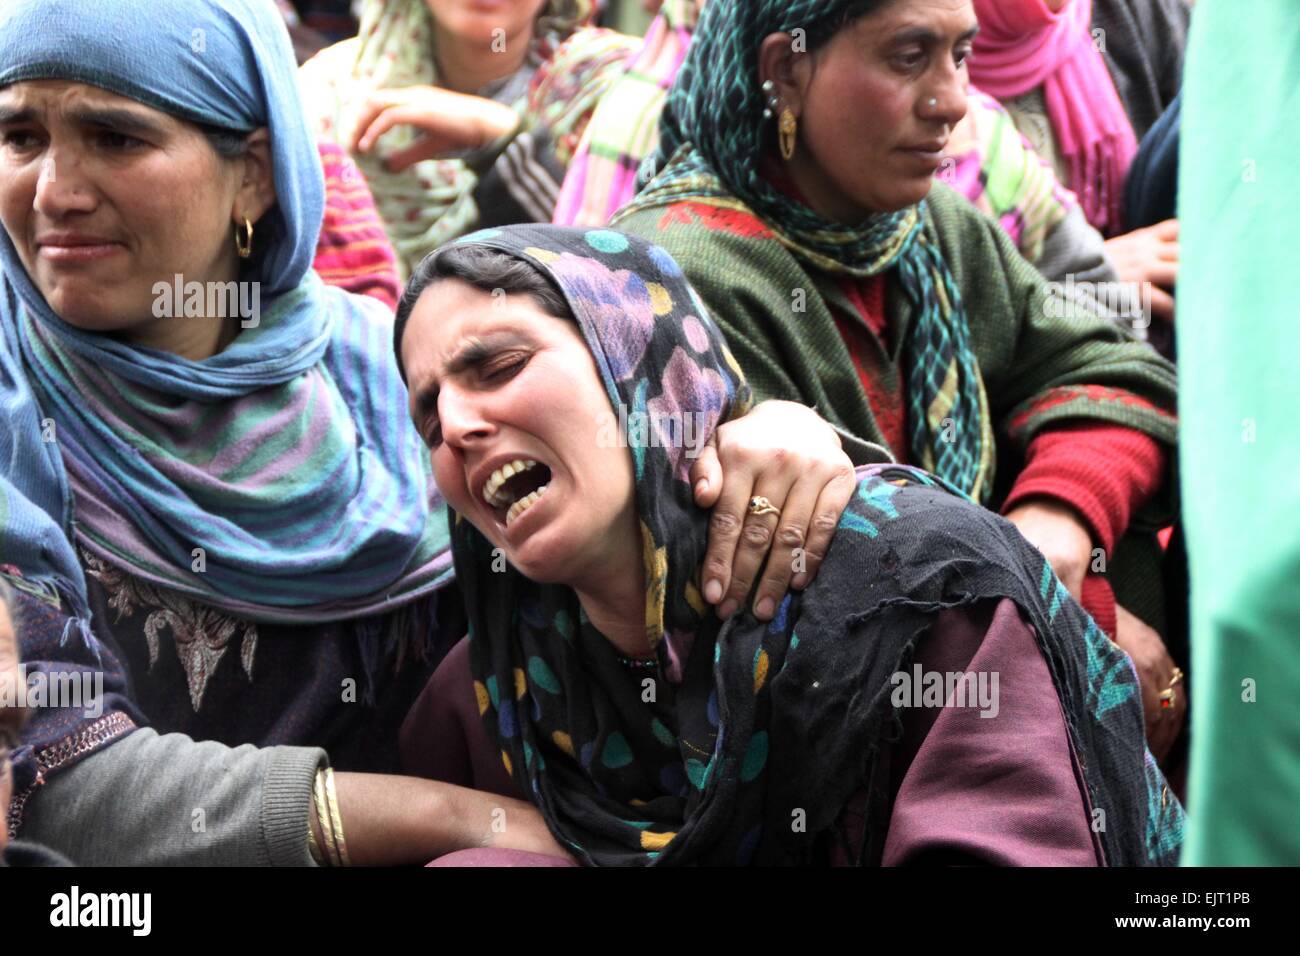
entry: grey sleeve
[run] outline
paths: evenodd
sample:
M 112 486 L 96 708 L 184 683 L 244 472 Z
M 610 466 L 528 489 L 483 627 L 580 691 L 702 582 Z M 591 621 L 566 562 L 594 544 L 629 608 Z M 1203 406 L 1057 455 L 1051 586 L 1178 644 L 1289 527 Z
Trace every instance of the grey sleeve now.
M 1080 207 L 1076 207 L 1047 237 L 1041 257 L 1035 265 L 1050 282 L 1058 283 L 1065 298 L 1084 310 L 1095 313 L 1130 332 L 1141 341 L 1147 340 L 1146 332 L 1151 323 L 1150 309 L 1141 289 L 1122 282 L 1106 252 L 1104 239 L 1098 231 L 1087 222 Z
M 1077 205 L 1071 209 L 1066 218 L 1055 226 L 1045 239 L 1042 252 L 1035 266 L 1049 281 L 1064 282 L 1067 275 L 1073 275 L 1076 282 L 1116 282 L 1118 277 L 1107 256 L 1103 237 L 1087 220 L 1081 207 Z
M 328 762 L 323 749 L 283 746 L 259 748 L 248 744 L 233 748 L 214 742 L 197 742 L 180 733 L 162 735 L 142 728 L 53 777 L 28 800 L 22 837 L 52 848 L 79 865 L 312 866 L 306 837 L 315 771 Z

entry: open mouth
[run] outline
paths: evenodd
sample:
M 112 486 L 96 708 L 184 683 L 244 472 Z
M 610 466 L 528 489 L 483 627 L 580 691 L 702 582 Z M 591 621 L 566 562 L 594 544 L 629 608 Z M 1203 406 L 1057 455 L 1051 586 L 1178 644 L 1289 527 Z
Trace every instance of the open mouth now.
M 552 470 L 547 466 L 532 459 L 517 459 L 499 468 L 490 475 L 481 490 L 481 496 L 485 503 L 496 512 L 498 517 L 507 527 L 544 496 L 548 489 Z

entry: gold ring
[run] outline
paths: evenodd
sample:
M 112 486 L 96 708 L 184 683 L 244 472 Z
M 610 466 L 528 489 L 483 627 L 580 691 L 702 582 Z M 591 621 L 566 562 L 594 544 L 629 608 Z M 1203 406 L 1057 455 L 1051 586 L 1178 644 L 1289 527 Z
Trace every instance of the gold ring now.
M 1162 709 L 1171 709 L 1175 706 L 1177 699 L 1177 695 L 1174 688 L 1185 676 L 1179 667 L 1175 667 L 1174 672 L 1170 680 L 1169 686 L 1158 695 Z
M 780 514 L 780 510 L 772 505 L 769 499 L 763 496 L 754 496 L 750 501 L 748 510 L 751 515 Z

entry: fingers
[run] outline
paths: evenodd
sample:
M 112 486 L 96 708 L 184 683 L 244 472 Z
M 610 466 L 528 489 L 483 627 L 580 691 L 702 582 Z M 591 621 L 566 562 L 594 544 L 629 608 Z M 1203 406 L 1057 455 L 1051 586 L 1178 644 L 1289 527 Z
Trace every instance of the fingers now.
M 705 509 L 712 508 L 720 496 L 723 483 L 723 476 L 714 440 L 711 438 L 710 442 L 704 447 L 691 466 L 690 475 L 695 501 L 698 506 Z
M 802 562 L 795 562 L 795 575 L 790 585 L 799 591 L 805 588 L 814 580 L 829 548 L 843 512 L 851 499 L 857 484 L 856 476 L 851 464 L 838 471 L 821 487 L 808 529 L 807 540 L 802 549 Z
M 1165 653 L 1161 653 L 1158 660 L 1149 669 L 1157 686 L 1152 688 L 1154 700 L 1154 711 L 1149 721 L 1148 737 L 1151 751 L 1158 761 L 1163 761 L 1172 748 L 1181 732 L 1186 713 L 1187 699 L 1183 682 L 1174 685 L 1173 678 L 1176 669 L 1171 658 Z M 1161 694 L 1171 688 L 1174 693 L 1170 706 L 1164 708 Z M 1154 677 L 1155 673 L 1161 675 L 1158 679 Z
M 1167 220 L 1150 227 L 1157 237 L 1166 241 L 1177 240 L 1179 236 L 1179 220 L 1175 218 Z
M 829 547 L 840 518 L 856 484 L 851 464 L 846 460 L 842 467 L 821 468 L 796 477 L 778 468 L 764 474 L 748 496 L 736 500 L 741 516 L 741 527 L 720 615 L 725 618 L 739 608 L 753 589 L 753 613 L 759 620 L 770 620 L 791 587 L 802 588 L 813 580 Z M 765 497 L 779 514 L 748 514 L 749 500 L 755 495 Z M 751 586 L 760 569 L 764 572 L 756 590 Z M 730 497 L 731 489 L 726 488 L 723 497 Z
M 350 152 L 368 152 L 372 147 L 377 136 L 365 136 L 372 124 L 382 113 L 393 105 L 392 101 L 381 93 L 378 93 L 367 100 L 359 115 L 348 146 Z
M 415 122 L 415 114 L 410 110 L 397 106 L 382 106 L 364 128 L 359 123 L 356 150 L 363 153 L 369 152 L 381 136 L 396 125 Z M 367 110 L 372 105 L 368 103 Z
M 721 605 L 732 581 L 732 566 L 749 500 L 753 493 L 753 474 L 738 466 L 733 468 L 719 489 L 718 499 L 710 518 L 707 550 L 702 571 L 704 599 L 714 605 Z M 719 607 L 719 616 L 725 619 L 739 606 L 739 601 Z
M 748 513 L 748 498 L 742 508 L 743 522 L 732 566 L 731 579 L 721 610 L 724 618 L 728 616 L 727 611 L 737 609 L 744 604 L 772 547 L 775 535 L 795 480 L 794 475 L 788 475 L 778 466 L 771 475 L 765 474 L 754 488 L 752 495 L 765 497 L 778 512 L 758 515 Z M 770 608 L 765 607 L 762 615 L 755 613 L 762 619 L 768 619 L 775 610 L 774 602 Z M 788 558 L 785 570 L 789 573 Z
M 1164 289 L 1171 289 L 1176 286 L 1179 269 L 1177 261 L 1172 262 L 1158 261 L 1150 264 L 1147 269 L 1147 281 Z
M 1183 705 L 1181 701 L 1172 708 L 1162 708 L 1157 694 L 1152 706 L 1154 710 L 1147 713 L 1147 741 L 1149 749 L 1158 762 L 1163 762 L 1171 750 L 1181 730 L 1183 717 Z
M 385 159 L 385 165 L 388 171 L 395 173 L 401 172 L 418 162 L 434 158 L 441 152 L 440 145 L 432 136 L 421 136 L 408 146 L 394 152 Z
M 713 511 L 715 520 L 720 512 L 736 516 L 735 541 L 725 596 L 718 612 L 720 618 L 728 618 L 745 604 L 775 534 L 778 514 L 749 515 L 749 501 L 755 496 L 765 496 L 779 512 L 782 508 L 797 477 L 780 466 L 787 453 L 777 450 L 772 454 L 760 483 L 756 486 L 748 471 L 734 485 L 730 476 L 724 483 L 722 497 Z
M 797 565 L 801 568 L 806 565 L 806 548 L 809 530 L 823 482 L 815 476 L 795 482 L 780 507 L 773 498 L 773 505 L 781 508 L 780 515 L 750 516 L 746 523 L 771 520 L 776 526 L 770 554 L 754 600 L 754 615 L 761 620 L 770 620 L 789 589 Z M 742 542 L 750 536 L 745 533 Z
M 1177 740 L 1186 715 L 1187 701 L 1184 683 L 1173 684 L 1175 666 L 1157 632 L 1117 603 L 1116 608 L 1116 642 L 1132 661 L 1138 674 L 1148 748 L 1157 761 L 1163 761 Z M 1172 687 L 1174 695 L 1171 707 L 1161 707 L 1161 693 Z
M 1150 289 L 1151 312 L 1154 317 L 1167 322 L 1173 322 L 1175 314 L 1175 300 L 1174 296 L 1160 288 L 1153 285 Z
M 704 599 L 717 604 L 720 617 L 730 617 L 747 598 L 765 561 L 769 561 L 769 578 L 756 599 L 763 617 L 770 616 L 790 584 L 795 551 L 805 546 L 814 514 L 819 507 L 819 492 L 842 468 L 851 473 L 851 465 L 835 432 L 809 408 L 786 402 L 764 402 L 742 418 L 718 427 L 718 448 L 701 453 L 702 461 L 692 472 L 693 482 L 709 481 L 704 491 L 717 494 L 703 576 Z M 769 498 L 774 512 L 749 516 L 748 504 L 755 495 Z M 786 512 L 777 554 L 769 560 L 768 553 L 778 533 L 778 512 Z M 786 502 L 798 482 L 807 482 L 790 503 Z M 713 495 L 696 493 L 702 506 Z

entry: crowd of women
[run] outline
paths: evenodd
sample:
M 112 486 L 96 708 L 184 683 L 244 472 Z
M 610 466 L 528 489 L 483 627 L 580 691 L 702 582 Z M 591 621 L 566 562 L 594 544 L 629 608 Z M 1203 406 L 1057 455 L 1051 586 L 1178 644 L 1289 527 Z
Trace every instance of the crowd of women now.
M 600 27 L 592 0 L 362 0 L 356 35 L 330 43 L 271 1 L 13 0 L 0 7 L 0 395 L 0 690 L 94 677 L 94 707 L 55 700 L 0 707 L 0 788 L 13 862 L 320 865 L 829 864 L 1171 865 L 1183 847 L 1190 664 L 1187 571 L 1180 516 L 1173 326 L 1179 256 L 1174 142 L 1191 5 L 1171 0 L 665 0 L 641 38 Z M 899 691 L 931 675 L 968 678 L 972 701 Z M 257 309 L 229 309 L 221 290 L 249 288 Z

